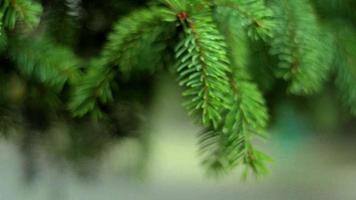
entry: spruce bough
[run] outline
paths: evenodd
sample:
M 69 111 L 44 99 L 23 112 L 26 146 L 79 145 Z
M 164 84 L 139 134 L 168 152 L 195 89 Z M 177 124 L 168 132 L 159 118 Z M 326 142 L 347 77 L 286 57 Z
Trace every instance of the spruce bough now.
M 189 112 L 204 129 L 199 136 L 200 151 L 203 161 L 209 172 L 220 174 L 228 171 L 239 165 L 246 165 L 246 174 L 251 171 L 258 176 L 267 173 L 266 164 L 270 159 L 267 155 L 255 149 L 253 142 L 254 138 L 264 136 L 268 121 L 268 110 L 261 90 L 250 73 L 248 60 L 250 41 L 257 41 L 265 43 L 270 47 L 269 53 L 271 57 L 275 57 L 278 63 L 272 71 L 274 76 L 289 82 L 288 92 L 297 95 L 307 95 L 319 92 L 331 69 L 332 55 L 331 47 L 332 43 L 331 36 L 323 32 L 323 27 L 319 24 L 312 6 L 307 0 L 293 0 L 289 1 L 279 0 L 268 1 L 258 0 L 216 0 L 211 1 L 197 0 L 193 1 L 177 0 L 164 0 L 154 3 L 152 7 L 135 11 L 117 23 L 103 51 L 101 70 L 111 70 L 120 72 L 125 77 L 129 77 L 133 73 L 150 73 L 158 71 L 163 68 L 173 69 L 177 77 L 178 83 L 184 90 L 182 95 L 186 98 L 184 105 Z M 92 101 L 96 98 L 108 99 L 110 91 L 90 99 L 72 98 L 72 105 L 77 105 L 86 101 Z M 70 106 L 75 115 L 81 116 L 91 110 L 87 107 Z M 157 58 L 152 60 L 147 65 L 140 63 L 140 59 L 148 58 Z M 159 58 L 165 54 L 172 54 L 168 63 Z M 77 85 L 77 91 L 83 91 L 86 85 Z M 354 102 L 346 101 L 350 106 L 354 106 Z M 96 106 L 91 106 L 92 110 L 97 110 Z M 87 90 L 87 92 L 94 92 L 98 90 Z
M 182 87 L 186 110 L 203 127 L 199 137 L 200 151 L 203 165 L 211 172 L 215 174 L 225 173 L 240 165 L 245 165 L 247 174 L 251 171 L 258 176 L 267 173 L 266 164 L 271 158 L 255 148 L 254 140 L 265 136 L 265 130 L 268 126 L 269 116 L 264 94 L 266 87 L 278 79 L 287 82 L 286 92 L 293 95 L 309 95 L 318 93 L 331 75 L 336 74 L 336 85 L 345 104 L 355 115 L 356 105 L 355 43 L 354 38 L 355 28 L 331 30 L 339 25 L 335 20 L 327 24 L 319 19 L 315 6 L 323 10 L 323 2 L 304 0 L 155 0 L 147 7 L 138 9 L 117 21 L 100 55 L 85 64 L 89 66 L 83 75 L 80 67 L 83 63 L 70 49 L 53 42 L 48 34 L 42 34 L 36 40 L 28 39 L 28 35 L 38 24 L 42 10 L 40 5 L 29 0 L 3 0 L 0 4 L 0 52 L 9 47 L 5 53 L 12 59 L 22 76 L 45 84 L 60 93 L 67 83 L 73 90 L 67 107 L 76 118 L 90 113 L 100 117 L 105 113 L 99 107 L 114 101 L 115 97 L 116 78 L 126 80 L 167 70 L 173 72 L 177 78 L 177 83 Z M 14 36 L 6 33 L 12 31 L 18 26 L 20 34 Z M 253 62 L 263 56 L 268 58 L 268 62 Z M 254 46 L 265 47 L 262 52 L 253 51 Z M 333 0 L 328 0 L 328 4 L 333 5 Z

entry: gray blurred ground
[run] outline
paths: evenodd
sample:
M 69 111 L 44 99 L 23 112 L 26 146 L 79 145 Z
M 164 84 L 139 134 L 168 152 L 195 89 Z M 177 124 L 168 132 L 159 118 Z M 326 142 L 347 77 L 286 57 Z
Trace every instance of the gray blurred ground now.
M 172 84 L 162 84 L 158 93 L 145 129 L 149 134 L 150 148 L 147 166 L 143 178 L 131 178 L 128 171 L 135 164 L 135 141 L 128 140 L 119 145 L 106 154 L 103 162 L 98 162 L 98 166 L 94 166 L 97 170 L 97 177 L 86 179 L 78 178 L 69 166 L 53 166 L 53 163 L 48 163 L 40 151 L 38 154 L 38 162 L 41 163 L 39 172 L 35 181 L 32 185 L 28 185 L 23 182 L 23 177 L 21 157 L 17 148 L 12 144 L 0 141 L 0 200 L 162 200 L 278 200 L 356 200 L 356 145 L 356 141 L 320 135 L 297 137 L 289 133 L 284 137 L 272 136 L 264 146 L 274 159 L 271 165 L 271 174 L 258 180 L 252 178 L 245 182 L 241 181 L 238 170 L 227 177 L 216 180 L 207 178 L 199 164 L 196 148 L 196 133 L 200 130 L 193 125 L 179 104 L 181 98 Z

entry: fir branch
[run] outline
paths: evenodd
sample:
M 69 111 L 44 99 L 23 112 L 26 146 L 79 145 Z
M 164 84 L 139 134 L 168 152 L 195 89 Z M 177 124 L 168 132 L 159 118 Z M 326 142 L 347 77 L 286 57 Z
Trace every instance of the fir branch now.
M 112 88 L 111 88 L 114 77 L 114 72 L 113 68 L 106 67 L 103 63 L 105 63 L 101 60 L 96 60 L 92 62 L 86 75 L 75 84 L 74 90 L 72 94 L 70 102 L 68 106 L 69 110 L 77 117 L 81 117 L 92 111 L 95 117 L 101 117 L 102 114 L 99 108 L 99 103 L 106 104 L 113 100 Z
M 42 12 L 42 6 L 38 3 L 36 3 L 31 0 L 2 0 L 0 3 L 0 19 L 3 23 L 3 26 L 12 29 L 15 27 L 17 21 L 23 22 L 26 26 L 28 28 L 32 29 L 37 26 L 40 20 L 40 16 Z
M 217 29 L 214 23 L 209 8 L 193 16 L 189 16 L 186 20 L 182 21 L 185 28 L 183 39 L 176 48 L 177 70 L 179 74 L 179 84 L 185 88 L 183 95 L 187 98 L 185 105 L 191 114 L 196 113 L 201 116 L 202 125 L 208 126 L 211 124 L 216 128 L 222 119 L 221 113 L 223 109 L 229 106 L 225 95 L 228 91 L 228 83 L 227 72 L 229 72 L 229 62 L 227 56 L 226 47 L 224 39 Z
M 187 12 L 188 10 L 189 5 L 193 4 L 191 3 L 195 3 L 198 1 L 192 0 L 194 1 L 190 0 L 158 0 L 158 3 L 163 5 L 167 7 L 174 12 L 177 13 L 183 12 L 183 11 Z
M 349 28 L 345 28 L 343 23 L 341 27 L 333 26 L 334 27 L 339 27 L 336 31 L 336 43 L 337 49 L 336 56 L 337 54 L 336 67 L 336 85 L 339 90 L 340 95 L 347 106 L 349 107 L 352 114 L 356 116 L 356 56 L 355 58 L 356 52 L 356 40 L 355 38 L 356 30 Z
M 59 91 L 67 81 L 72 82 L 78 78 L 79 74 L 78 68 L 79 62 L 76 56 L 68 49 L 62 46 L 56 44 L 46 37 L 38 37 L 34 38 L 16 38 L 11 41 L 8 52 L 9 56 L 13 60 L 21 74 L 29 79 L 36 80 L 42 83 L 47 84 Z
M 307 0 L 292 0 L 288 1 L 284 0 L 272 0 L 271 6 L 275 13 L 277 24 L 272 42 L 271 43 L 271 54 L 277 56 L 279 60 L 278 69 L 276 69 L 276 75 L 281 78 L 291 81 L 289 88 L 289 91 L 295 94 L 310 94 L 319 91 L 327 77 L 330 67 L 331 62 L 330 39 L 327 35 L 322 34 L 321 29 L 311 5 Z
M 251 169 L 256 175 L 262 175 L 267 171 L 264 162 L 268 160 L 266 156 L 254 149 L 252 142 L 253 136 L 261 136 L 267 125 L 268 117 L 266 105 L 261 93 L 251 79 L 246 67 L 249 51 L 244 33 L 240 23 L 238 23 L 227 16 L 217 15 L 216 20 L 227 41 L 232 71 L 229 74 L 230 92 L 226 94 L 229 98 L 229 105 L 231 105 L 224 113 L 224 117 L 218 129 L 209 129 L 201 134 L 200 141 L 200 150 L 203 155 L 203 164 L 216 173 L 229 171 L 240 164 L 245 165 L 247 170 Z
M 133 72 L 154 71 L 162 62 L 160 55 L 166 47 L 164 43 L 156 42 L 163 39 L 161 37 L 165 30 L 161 28 L 167 28 L 162 24 L 165 22 L 175 20 L 175 15 L 165 9 L 157 7 L 139 10 L 124 18 L 118 21 L 109 37 L 108 41 L 103 50 L 103 52 L 99 59 L 89 71 L 85 78 L 81 81 L 77 83 L 69 107 L 75 116 L 82 116 L 92 111 L 100 116 L 100 110 L 98 107 L 99 103 L 105 104 L 113 100 L 111 88 L 116 71 L 112 66 L 118 66 L 124 77 L 129 77 Z
M 245 79 L 239 79 L 240 73 L 236 73 L 234 77 L 231 78 L 231 103 L 232 107 L 227 111 L 221 126 L 217 129 L 211 128 L 201 134 L 199 141 L 200 149 L 203 159 L 203 164 L 215 173 L 227 172 L 240 164 L 245 165 L 247 170 L 250 169 L 257 175 L 263 175 L 266 171 L 265 162 L 268 161 L 268 157 L 255 149 L 252 144 L 252 140 L 254 136 L 262 136 L 268 120 L 267 109 L 263 98 L 256 85 Z
M 107 44 L 104 48 L 102 57 L 108 65 L 118 65 L 120 70 L 127 78 L 132 72 L 153 71 L 161 64 L 160 55 L 166 47 L 163 38 L 167 38 L 163 34 L 165 33 L 167 26 L 165 26 L 165 22 L 175 20 L 175 14 L 165 9 L 158 7 L 151 7 L 153 8 L 139 10 L 126 17 L 118 21 L 113 31 L 109 36 Z
M 273 30 L 275 25 L 273 19 L 273 14 L 272 10 L 268 8 L 265 4 L 264 0 L 216 0 L 216 7 L 224 9 L 224 14 L 231 14 L 230 18 L 238 19 L 242 23 L 244 28 L 246 28 L 247 34 L 250 37 L 254 39 L 262 38 L 264 39 L 271 38 L 273 34 Z

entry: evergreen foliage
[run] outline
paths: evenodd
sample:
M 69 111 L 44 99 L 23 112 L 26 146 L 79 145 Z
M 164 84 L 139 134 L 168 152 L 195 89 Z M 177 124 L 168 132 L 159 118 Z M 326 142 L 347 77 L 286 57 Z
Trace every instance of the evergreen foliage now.
M 66 48 L 56 44 L 45 37 L 34 38 L 27 38 L 15 39 L 9 43 L 8 51 L 9 55 L 14 62 L 19 71 L 26 77 L 31 79 L 35 79 L 42 83 L 44 83 L 58 90 L 62 88 L 66 82 L 72 82 L 78 79 L 79 73 L 78 69 L 79 65 L 79 62 L 72 52 Z
M 0 4 L 0 17 L 2 22 L 2 26 L 11 29 L 15 28 L 16 22 L 20 22 L 25 24 L 28 28 L 33 28 L 38 24 L 40 15 L 42 11 L 42 7 L 39 4 L 29 0 L 2 0 Z
M 318 22 L 314 11 L 311 5 L 308 1 L 292 0 L 291 1 L 275 0 L 270 3 L 275 15 L 275 20 L 277 25 L 274 31 L 274 36 L 271 42 L 271 54 L 277 56 L 279 60 L 278 66 L 279 68 L 275 70 L 277 76 L 290 81 L 289 91 L 296 94 L 308 94 L 313 93 L 321 89 L 323 82 L 327 77 L 330 66 L 331 56 L 330 52 L 331 50 L 327 36 L 322 34 L 323 32 Z
M 98 117 L 103 116 L 99 108 L 98 103 L 102 103 L 104 104 L 109 103 L 113 99 L 111 87 L 112 82 L 114 77 L 113 73 L 114 73 L 113 69 L 105 67 L 105 65 L 100 65 L 102 64 L 101 60 L 97 60 L 99 61 L 94 61 L 87 73 L 87 75 L 80 80 L 74 90 L 71 100 L 69 104 L 69 108 L 74 115 L 79 117 L 83 116 L 89 112 L 93 112 L 94 116 Z
M 355 55 L 356 49 L 356 39 L 355 35 L 356 31 L 349 28 L 340 27 L 336 35 L 337 53 L 338 57 L 335 61 L 336 74 L 336 85 L 339 90 L 339 92 L 346 105 L 350 107 L 351 112 L 356 116 L 356 87 L 355 89 L 356 83 L 356 69 L 355 65 L 356 59 Z
M 227 172 L 239 165 L 243 165 L 257 175 L 265 174 L 267 170 L 266 163 L 270 160 L 268 156 L 256 149 L 254 144 L 255 138 L 263 138 L 270 119 L 265 96 L 276 88 L 275 81 L 285 81 L 288 86 L 282 90 L 293 95 L 314 95 L 319 93 L 332 73 L 336 76 L 335 82 L 341 98 L 350 109 L 352 114 L 356 115 L 356 39 L 356 25 L 351 19 L 356 19 L 356 15 L 349 8 L 356 9 L 356 5 L 350 0 L 224 0 L 157 0 L 144 7 L 135 9 L 128 15 L 120 18 L 114 23 L 101 52 L 93 55 L 77 55 L 80 50 L 76 49 L 73 40 L 80 35 L 70 22 L 61 24 L 69 29 L 70 39 L 60 38 L 53 24 L 60 23 L 63 18 L 54 18 L 40 23 L 42 7 L 39 1 L 23 0 L 0 0 L 0 53 L 11 61 L 10 74 L 18 74 L 20 79 L 39 84 L 49 90 L 54 91 L 58 98 L 64 101 L 73 117 L 83 117 L 89 113 L 99 118 L 108 113 L 102 108 L 124 97 L 120 89 L 120 83 L 147 77 L 164 70 L 173 71 L 182 90 L 185 100 L 184 105 L 189 113 L 203 129 L 199 137 L 199 142 L 203 165 L 211 172 L 218 173 Z M 328 10 L 337 17 L 326 18 Z M 66 100 L 68 87 L 70 91 L 70 99 Z M 347 10 L 344 14 L 338 15 L 339 10 Z M 347 28 L 341 28 L 343 24 L 348 24 Z M 9 72 L 1 69 L 0 74 Z
M 197 113 L 202 116 L 202 125 L 212 125 L 215 129 L 222 120 L 221 111 L 229 107 L 226 94 L 228 93 L 229 83 L 227 74 L 230 73 L 229 64 L 230 63 L 227 57 L 226 46 L 224 39 L 219 33 L 211 15 L 211 11 L 207 7 L 206 11 L 202 11 L 197 14 L 191 19 L 186 19 L 181 21 L 185 27 L 184 39 L 180 42 L 176 48 L 177 70 L 179 74 L 179 84 L 186 88 L 182 95 L 187 97 L 186 106 L 190 113 Z

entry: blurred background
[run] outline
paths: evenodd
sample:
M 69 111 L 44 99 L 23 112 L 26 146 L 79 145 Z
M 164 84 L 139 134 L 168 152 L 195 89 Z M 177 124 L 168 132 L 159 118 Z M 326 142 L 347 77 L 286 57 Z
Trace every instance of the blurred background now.
M 217 178 L 208 178 L 198 160 L 196 133 L 201 129 L 193 125 L 190 119 L 180 105 L 181 98 L 175 83 L 169 76 L 163 77 L 158 82 L 152 105 L 148 110 L 143 128 L 144 138 L 125 138 L 117 140 L 107 141 L 105 152 L 99 157 L 84 156 L 86 149 L 76 149 L 72 154 L 84 154 L 82 159 L 74 163 L 54 156 L 48 149 L 57 148 L 48 144 L 37 145 L 43 141 L 33 139 L 32 148 L 24 150 L 24 145 L 4 139 L 0 143 L 0 199 L 9 200 L 65 200 L 132 199 L 136 200 L 179 199 L 234 200 L 232 199 L 255 200 L 259 199 L 268 200 L 299 200 L 303 199 L 322 200 L 333 200 L 337 199 L 352 200 L 356 199 L 356 167 L 355 122 L 350 122 L 345 129 L 335 131 L 330 128 L 323 130 L 315 130 L 310 119 L 292 104 L 286 103 L 278 107 L 277 116 L 274 124 L 270 130 L 270 138 L 261 144 L 273 159 L 269 166 L 271 174 L 258 179 L 251 177 L 246 181 L 242 181 L 240 168 L 230 175 Z M 103 151 L 94 144 L 87 144 L 91 151 Z M 52 131 L 62 132 L 64 128 L 59 123 Z M 77 135 L 77 140 L 86 140 L 87 134 Z M 60 138 L 64 144 L 68 138 Z M 102 136 L 94 136 L 96 141 Z
M 127 82 L 117 79 L 121 91 L 114 97 L 120 96 L 117 101 L 109 105 L 100 105 L 107 114 L 105 120 L 94 119 L 89 116 L 79 119 L 70 117 L 62 102 L 67 102 L 70 93 L 68 83 L 64 84 L 61 91 L 45 88 L 39 82 L 14 69 L 16 64 L 6 53 L 6 49 L 1 51 L 0 71 L 0 200 L 112 200 L 116 199 L 149 200 L 171 199 L 206 200 L 356 200 L 356 120 L 340 102 L 333 84 L 329 82 L 322 93 L 307 98 L 293 97 L 285 94 L 285 85 L 276 81 L 267 86 L 261 81 L 261 87 L 267 87 L 264 92 L 270 108 L 271 120 L 268 137 L 258 145 L 274 159 L 269 165 L 269 175 L 259 178 L 249 177 L 246 181 L 242 180 L 239 167 L 229 175 L 216 178 L 209 177 L 200 163 L 197 144 L 197 135 L 201 130 L 186 113 L 182 106 L 181 90 L 171 74 L 163 72 L 133 79 Z M 34 33 L 50 38 L 53 43 L 62 45 L 74 53 L 81 62 L 81 70 L 85 71 L 87 60 L 98 55 L 115 21 L 131 11 L 148 4 L 147 0 L 108 0 L 104 1 L 74 0 L 41 0 L 44 10 L 38 30 Z M 354 0 L 313 0 L 313 4 L 321 17 L 321 22 L 330 27 L 346 27 L 351 46 L 355 46 L 356 15 L 352 8 L 356 8 Z M 18 31 L 22 29 L 21 25 L 8 33 L 10 44 L 14 42 Z M 23 52 L 21 48 L 17 49 L 9 48 L 13 52 Z M 356 59 L 356 54 L 350 54 L 352 59 Z M 30 54 L 36 48 L 29 49 Z

